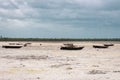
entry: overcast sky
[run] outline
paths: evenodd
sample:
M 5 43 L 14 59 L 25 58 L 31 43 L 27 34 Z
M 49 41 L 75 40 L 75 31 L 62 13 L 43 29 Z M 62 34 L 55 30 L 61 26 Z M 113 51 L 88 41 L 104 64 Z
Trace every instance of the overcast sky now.
M 120 38 L 120 0 L 0 0 L 0 35 L 2 35 L 8 37 L 24 37 L 43 38 Z

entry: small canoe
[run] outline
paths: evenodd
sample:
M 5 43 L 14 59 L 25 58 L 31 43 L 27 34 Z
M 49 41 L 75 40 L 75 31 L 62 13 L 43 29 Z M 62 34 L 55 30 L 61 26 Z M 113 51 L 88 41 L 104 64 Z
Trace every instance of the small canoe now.
M 3 45 L 2 48 L 21 48 L 23 46 L 21 45 Z
M 80 50 L 84 48 L 85 47 L 69 47 L 63 46 L 59 49 L 64 50 Z
M 104 46 L 114 46 L 114 44 L 104 44 Z
M 108 48 L 108 46 L 100 45 L 93 45 L 94 48 Z

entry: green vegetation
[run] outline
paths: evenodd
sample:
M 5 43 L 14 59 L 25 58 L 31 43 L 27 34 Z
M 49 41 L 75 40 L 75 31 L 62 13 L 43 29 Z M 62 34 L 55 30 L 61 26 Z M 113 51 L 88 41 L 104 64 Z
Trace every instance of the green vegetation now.
M 104 39 L 97 39 L 99 38 L 94 39 L 90 38 L 92 39 L 88 38 L 87 40 L 87 38 L 83 39 L 79 39 L 65 38 L 0 38 L 0 41 L 120 41 L 120 38 L 116 38 L 106 39 L 108 38 Z

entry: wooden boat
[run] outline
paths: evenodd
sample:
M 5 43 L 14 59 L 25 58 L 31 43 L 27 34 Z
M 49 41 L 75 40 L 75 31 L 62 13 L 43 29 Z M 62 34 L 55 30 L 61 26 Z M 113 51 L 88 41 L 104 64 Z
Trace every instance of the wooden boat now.
M 21 48 L 23 46 L 21 45 L 3 45 L 2 48 Z
M 108 46 L 100 45 L 93 45 L 94 48 L 108 48 Z
M 80 50 L 84 48 L 85 47 L 69 47 L 63 46 L 59 49 L 64 50 Z
M 114 44 L 104 44 L 104 46 L 114 46 Z
M 80 50 L 84 48 L 83 46 L 76 46 L 72 44 L 63 44 L 65 45 L 60 48 L 62 50 Z

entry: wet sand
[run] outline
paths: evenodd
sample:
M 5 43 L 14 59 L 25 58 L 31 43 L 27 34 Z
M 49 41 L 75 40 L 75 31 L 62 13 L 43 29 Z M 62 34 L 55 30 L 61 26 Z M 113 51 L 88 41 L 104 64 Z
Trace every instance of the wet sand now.
M 33 44 L 26 46 L 28 47 L 23 47 L 19 49 L 8 49 L 2 48 L 2 45 L 10 43 L 8 42 L 0 42 L 0 80 L 120 80 L 120 42 L 90 42 L 86 42 L 82 41 L 84 42 L 69 42 L 78 45 L 86 47 L 81 50 L 60 50 L 60 46 L 62 46 L 64 42 L 30 42 Z M 92 47 L 92 45 L 97 44 L 103 44 L 106 43 L 114 43 L 114 46 L 110 46 L 109 48 L 105 49 L 96 49 Z M 27 43 L 25 42 L 20 42 L 23 43 Z

